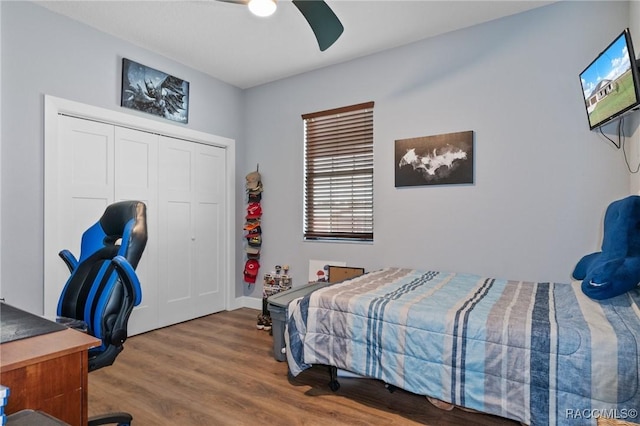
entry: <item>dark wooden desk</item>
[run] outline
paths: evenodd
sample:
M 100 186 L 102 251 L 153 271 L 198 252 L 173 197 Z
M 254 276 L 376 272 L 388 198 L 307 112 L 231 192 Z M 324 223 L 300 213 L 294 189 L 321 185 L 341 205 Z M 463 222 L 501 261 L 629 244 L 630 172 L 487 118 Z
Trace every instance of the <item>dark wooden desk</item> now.
M 99 339 L 72 329 L 63 330 L 0 344 L 0 383 L 11 388 L 5 412 L 9 414 L 25 409 L 40 410 L 74 426 L 83 426 L 87 424 L 88 414 L 87 404 L 88 368 L 88 349 L 101 344 Z

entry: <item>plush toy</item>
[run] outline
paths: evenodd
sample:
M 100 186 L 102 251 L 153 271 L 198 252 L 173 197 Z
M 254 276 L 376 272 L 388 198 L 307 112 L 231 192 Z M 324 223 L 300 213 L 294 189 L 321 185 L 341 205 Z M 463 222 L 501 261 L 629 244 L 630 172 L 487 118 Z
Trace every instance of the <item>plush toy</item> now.
M 601 300 L 610 298 L 624 293 L 637 287 L 640 282 L 640 196 L 634 195 L 612 202 L 605 212 L 602 251 L 586 255 L 578 263 L 573 272 L 573 278 L 582 280 L 582 291 L 592 299 Z

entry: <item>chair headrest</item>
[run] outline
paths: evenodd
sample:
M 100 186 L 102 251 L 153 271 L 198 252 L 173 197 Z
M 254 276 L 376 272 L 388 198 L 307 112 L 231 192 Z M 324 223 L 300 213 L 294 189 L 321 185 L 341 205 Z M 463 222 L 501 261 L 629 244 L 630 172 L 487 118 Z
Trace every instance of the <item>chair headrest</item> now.
M 140 201 L 130 200 L 113 203 L 108 206 L 99 221 L 99 223 L 105 235 L 104 243 L 115 243 L 118 239 L 122 239 L 122 244 L 123 252 L 121 253 L 134 268 L 136 268 L 146 245 L 147 239 L 146 210 L 146 205 Z

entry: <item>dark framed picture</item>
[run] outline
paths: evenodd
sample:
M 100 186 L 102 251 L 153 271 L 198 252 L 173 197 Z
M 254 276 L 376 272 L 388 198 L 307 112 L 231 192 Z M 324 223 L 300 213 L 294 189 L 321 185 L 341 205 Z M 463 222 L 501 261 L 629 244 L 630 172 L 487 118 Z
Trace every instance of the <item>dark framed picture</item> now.
M 145 112 L 178 122 L 186 124 L 188 120 L 189 88 L 189 82 L 130 60 L 123 57 L 122 68 L 121 106 Z
M 474 183 L 474 137 L 473 130 L 453 133 L 397 140 L 395 142 L 395 187 L 401 187 L 427 185 L 470 184 Z

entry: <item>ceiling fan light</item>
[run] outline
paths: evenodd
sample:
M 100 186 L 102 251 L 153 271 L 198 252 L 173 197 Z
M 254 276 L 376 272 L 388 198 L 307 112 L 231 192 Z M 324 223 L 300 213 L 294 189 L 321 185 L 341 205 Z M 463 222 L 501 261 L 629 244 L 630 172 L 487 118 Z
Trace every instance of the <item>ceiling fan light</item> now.
M 275 11 L 277 7 L 276 4 L 276 0 L 250 0 L 248 4 L 248 8 L 254 15 L 262 17 L 266 17 L 272 15 Z

